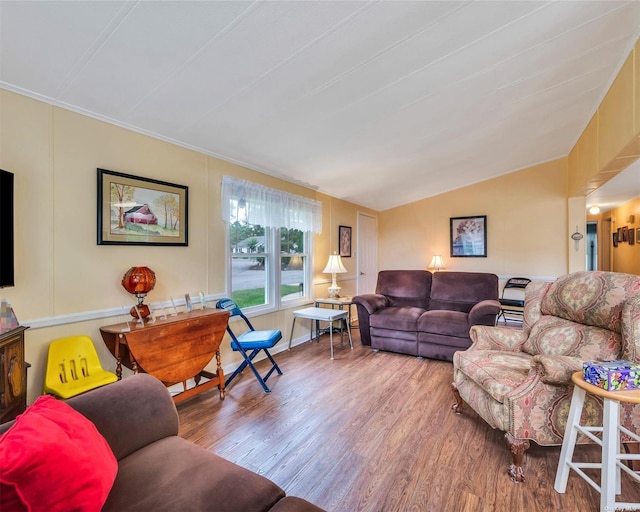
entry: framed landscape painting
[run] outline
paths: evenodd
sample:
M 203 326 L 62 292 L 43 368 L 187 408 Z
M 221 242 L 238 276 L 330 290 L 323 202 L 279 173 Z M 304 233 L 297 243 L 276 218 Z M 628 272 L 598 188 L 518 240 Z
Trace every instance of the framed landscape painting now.
M 188 246 L 188 187 L 162 181 L 101 169 L 97 169 L 98 187 L 97 200 L 97 245 L 165 245 Z
M 483 216 L 455 217 L 450 219 L 450 257 L 487 257 L 487 218 L 484 214 Z

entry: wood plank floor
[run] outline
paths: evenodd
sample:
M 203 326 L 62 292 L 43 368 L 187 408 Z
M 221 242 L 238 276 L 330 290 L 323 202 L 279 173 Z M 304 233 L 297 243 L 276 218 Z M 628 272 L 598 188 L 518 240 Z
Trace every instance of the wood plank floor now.
M 334 361 L 329 358 L 328 336 L 322 336 L 320 343 L 306 343 L 275 356 L 285 375 L 270 377 L 271 394 L 265 394 L 248 369 L 229 387 L 225 401 L 219 401 L 217 390 L 206 392 L 178 406 L 181 436 L 277 483 L 290 495 L 300 496 L 331 512 L 403 512 L 407 511 L 448 512 L 505 512 L 529 510 L 594 512 L 599 510 L 599 494 L 573 472 L 570 476 L 567 494 L 559 495 L 553 488 L 560 448 L 532 446 L 525 456 L 524 468 L 527 481 L 521 485 L 511 482 L 506 472 L 511 458 L 500 432 L 493 430 L 468 407 L 459 417 L 451 411 L 452 365 L 448 363 L 383 352 L 375 353 L 360 344 L 356 328 L 353 351 L 337 347 Z M 623 473 L 622 495 L 617 499 L 629 502 L 640 501 L 640 486 Z M 598 454 L 596 446 L 579 446 L 575 455 L 582 460 L 596 460 Z M 593 479 L 599 480 L 599 472 L 593 471 Z

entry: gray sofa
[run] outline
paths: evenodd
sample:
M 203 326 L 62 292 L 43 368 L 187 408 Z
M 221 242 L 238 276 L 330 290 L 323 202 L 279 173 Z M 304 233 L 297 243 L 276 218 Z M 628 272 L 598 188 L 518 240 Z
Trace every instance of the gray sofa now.
M 471 344 L 469 330 L 472 325 L 494 325 L 500 311 L 498 278 L 495 274 L 470 272 L 431 272 L 424 270 L 387 270 L 379 272 L 376 293 L 356 296 L 353 300 L 356 305 L 362 345 L 370 345 L 373 349 L 395 352 L 417 356 L 451 361 L 455 351 L 466 350 Z
M 178 413 L 168 391 L 160 381 L 147 374 L 138 374 L 120 381 L 69 399 L 67 403 L 95 424 L 98 430 L 106 439 L 118 461 L 118 471 L 115 481 L 102 511 L 140 511 L 195 512 L 212 511 L 219 512 L 260 511 L 283 512 L 323 512 L 320 508 L 300 498 L 285 496 L 283 489 L 264 477 L 243 468 L 185 440 L 178 436 Z M 14 422 L 0 424 L 0 433 L 6 431 Z

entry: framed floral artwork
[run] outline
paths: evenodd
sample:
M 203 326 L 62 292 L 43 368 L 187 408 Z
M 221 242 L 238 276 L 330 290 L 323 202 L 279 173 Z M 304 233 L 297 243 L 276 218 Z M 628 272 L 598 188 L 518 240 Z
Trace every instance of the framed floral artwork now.
M 351 257 L 351 244 L 352 228 L 348 226 L 339 226 L 339 255 L 342 257 Z
M 456 217 L 450 219 L 450 257 L 487 257 L 487 215 L 480 216 Z

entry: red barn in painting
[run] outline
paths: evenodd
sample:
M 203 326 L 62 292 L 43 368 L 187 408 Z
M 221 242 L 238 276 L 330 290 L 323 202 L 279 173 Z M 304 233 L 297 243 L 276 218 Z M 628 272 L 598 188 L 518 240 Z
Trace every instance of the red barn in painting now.
M 124 218 L 125 222 L 128 222 L 140 224 L 157 224 L 158 219 L 153 213 L 147 203 L 142 205 L 133 207 L 124 214 Z

